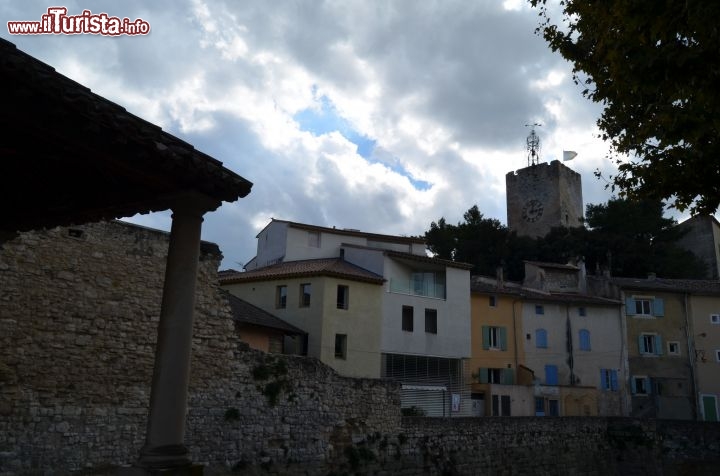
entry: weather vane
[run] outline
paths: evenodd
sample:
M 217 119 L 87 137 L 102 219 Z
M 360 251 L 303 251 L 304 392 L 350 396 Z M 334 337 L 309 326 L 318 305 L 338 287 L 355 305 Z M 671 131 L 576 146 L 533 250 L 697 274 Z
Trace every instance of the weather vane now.
M 529 135 L 526 140 L 527 145 L 528 157 L 528 166 L 532 165 L 536 165 L 539 163 L 540 145 L 540 141 L 539 137 L 535 131 L 535 127 L 539 127 L 543 125 L 537 123 L 533 123 L 531 124 L 526 124 L 525 127 L 531 127 L 531 131 Z

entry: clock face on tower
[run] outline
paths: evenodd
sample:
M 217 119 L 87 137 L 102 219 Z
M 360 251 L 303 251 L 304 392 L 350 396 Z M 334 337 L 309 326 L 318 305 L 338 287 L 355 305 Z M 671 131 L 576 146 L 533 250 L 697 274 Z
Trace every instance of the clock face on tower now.
M 535 199 L 531 199 L 526 202 L 522 209 L 522 219 L 528 222 L 534 222 L 538 220 L 542 216 L 544 209 L 542 204 L 539 200 Z

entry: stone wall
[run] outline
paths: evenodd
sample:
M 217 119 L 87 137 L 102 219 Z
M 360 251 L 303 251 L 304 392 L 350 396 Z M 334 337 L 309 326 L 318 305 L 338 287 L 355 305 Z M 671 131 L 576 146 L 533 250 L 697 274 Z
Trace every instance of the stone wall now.
M 0 474 L 51 468 L 70 470 L 129 464 L 136 459 L 144 438 L 168 238 L 167 234 L 119 222 L 112 222 L 23 234 L 1 246 L 0 257 Z M 300 462 L 325 460 L 333 450 L 329 436 L 350 422 L 355 429 L 396 427 L 400 419 L 398 387 L 371 380 L 344 379 L 314 359 L 285 357 L 275 362 L 273 356 L 251 350 L 236 336 L 229 310 L 216 285 L 216 274 L 221 256 L 216 246 L 204 243 L 198 277 L 187 437 L 193 460 L 216 465 L 258 464 L 279 458 Z
M 194 461 L 206 464 L 208 473 L 268 474 L 513 474 L 677 474 L 689 466 L 695 475 L 718 464 L 720 425 L 709 423 L 640 421 L 627 419 L 573 418 L 400 418 L 399 386 L 380 380 L 343 378 L 315 359 L 273 355 L 251 350 L 236 337 L 228 310 L 214 282 L 220 256 L 216 247 L 205 243 L 200 264 L 186 443 Z M 167 234 L 114 222 L 25 234 L 1 246 L 0 257 L 0 474 L 65 474 L 76 470 L 99 475 L 134 461 L 143 443 L 167 241 Z

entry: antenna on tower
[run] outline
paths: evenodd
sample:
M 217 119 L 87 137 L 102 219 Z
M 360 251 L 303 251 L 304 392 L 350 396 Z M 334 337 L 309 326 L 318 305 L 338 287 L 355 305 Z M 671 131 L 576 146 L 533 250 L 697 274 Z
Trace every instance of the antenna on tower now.
M 526 123 L 525 127 L 531 127 L 531 131 L 529 135 L 526 140 L 527 145 L 528 157 L 528 166 L 535 165 L 539 164 L 540 144 L 540 140 L 538 136 L 535 131 L 535 127 L 539 127 L 543 125 L 537 123 L 527 124 Z

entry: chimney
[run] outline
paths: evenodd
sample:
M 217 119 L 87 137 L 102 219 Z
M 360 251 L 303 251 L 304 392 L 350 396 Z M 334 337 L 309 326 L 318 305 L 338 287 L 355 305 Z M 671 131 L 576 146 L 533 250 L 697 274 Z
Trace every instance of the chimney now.
M 496 269 L 496 274 L 497 286 L 500 287 L 504 287 L 504 276 L 503 267 L 501 266 L 497 266 Z

